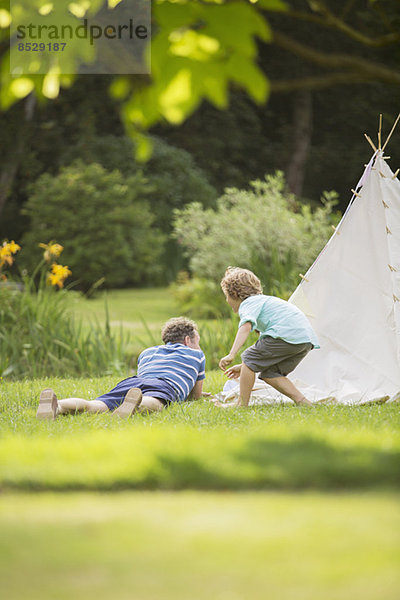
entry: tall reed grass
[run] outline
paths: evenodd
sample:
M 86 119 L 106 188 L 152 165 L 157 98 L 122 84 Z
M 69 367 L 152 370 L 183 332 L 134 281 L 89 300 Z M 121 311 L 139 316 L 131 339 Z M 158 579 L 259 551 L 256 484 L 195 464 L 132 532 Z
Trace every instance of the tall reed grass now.
M 50 376 L 91 376 L 113 374 L 126 376 L 136 365 L 138 353 L 146 347 L 161 343 L 142 318 L 144 332 L 138 337 L 121 326 L 118 330 L 111 328 L 106 300 L 105 322 L 101 323 L 94 316 L 90 321 L 90 326 L 80 318 L 75 316 L 68 294 L 68 290 L 62 289 L 57 291 L 45 285 L 42 280 L 36 287 L 32 279 L 25 279 L 23 289 L 9 286 L 0 288 L 0 377 L 12 379 L 31 378 Z M 237 331 L 237 317 L 227 319 L 199 321 L 201 339 L 201 347 L 205 354 L 207 370 L 217 369 L 220 358 L 229 352 Z M 250 337 L 247 346 L 256 340 Z
M 89 330 L 82 327 L 82 321 L 75 318 L 70 308 L 67 290 L 56 290 L 47 286 L 42 276 L 37 286 L 31 278 L 25 278 L 23 289 L 4 285 L 0 290 L 0 376 L 10 378 L 36 378 L 50 375 L 59 376 L 67 376 L 113 374 L 122 374 L 127 372 L 130 360 L 126 349 L 130 336 L 121 329 L 117 332 L 111 330 L 107 313 L 105 327 L 93 320 Z

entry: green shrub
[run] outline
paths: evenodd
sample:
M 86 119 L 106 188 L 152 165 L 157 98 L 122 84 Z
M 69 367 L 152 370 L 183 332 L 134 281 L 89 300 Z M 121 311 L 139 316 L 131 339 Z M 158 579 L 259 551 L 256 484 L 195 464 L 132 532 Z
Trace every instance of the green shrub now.
M 218 284 L 228 265 L 239 266 L 253 270 L 261 278 L 267 294 L 274 294 L 287 298 L 299 282 L 298 274 L 309 267 L 332 233 L 331 226 L 337 219 L 332 212 L 337 197 L 334 192 L 324 193 L 321 206 L 312 212 L 310 206 L 298 204 L 293 196 L 286 193 L 283 174 L 278 172 L 273 176 L 266 176 L 265 181 L 258 180 L 251 183 L 251 190 L 228 189 L 218 201 L 216 210 L 204 209 L 199 203 L 193 203 L 181 210 L 175 211 L 175 236 L 185 249 L 192 273 L 199 278 L 207 278 Z
M 109 135 L 82 140 L 64 154 L 63 164 L 70 164 L 78 157 L 86 164 L 97 163 L 102 165 L 106 170 L 111 171 L 117 169 L 126 176 L 130 176 L 142 171 L 150 186 L 146 196 L 150 202 L 155 214 L 156 224 L 171 229 L 172 212 L 173 208 L 180 208 L 189 203 L 195 201 L 200 203 L 204 206 L 214 206 L 217 198 L 217 192 L 209 183 L 204 173 L 195 163 L 191 155 L 186 151 L 170 145 L 156 136 L 151 136 L 152 146 L 152 155 L 146 163 L 139 165 L 134 158 L 134 147 L 130 138 Z
M 86 290 L 104 276 L 107 287 L 140 284 L 151 281 L 160 271 L 159 260 L 166 236 L 153 226 L 154 218 L 147 197 L 149 188 L 140 172 L 126 179 L 118 170 L 110 172 L 97 164 L 86 165 L 79 160 L 71 165 L 63 169 L 56 178 L 44 173 L 32 187 L 32 193 L 25 206 L 24 213 L 30 217 L 30 230 L 22 239 L 24 259 L 30 266 L 37 262 L 39 242 L 57 238 L 64 246 L 64 259 L 72 270 L 80 288 Z
M 173 210 L 177 208 L 182 208 L 187 204 L 194 201 L 198 202 L 203 206 L 215 206 L 217 195 L 215 188 L 210 185 L 205 174 L 195 163 L 191 155 L 184 150 L 172 146 L 155 136 L 151 137 L 153 147 L 151 158 L 144 165 L 139 165 L 134 158 L 134 148 L 130 138 L 109 135 L 82 140 L 74 147 L 66 151 L 63 158 L 64 164 L 68 164 L 78 157 L 88 164 L 95 162 L 101 164 L 105 169 L 110 170 L 118 169 L 127 177 L 142 172 L 149 185 L 146 196 L 150 203 L 154 219 L 154 225 L 162 230 L 165 234 L 169 235 L 173 228 L 172 224 Z M 162 271 L 159 278 L 161 282 L 169 282 L 175 277 L 177 272 L 185 266 L 181 248 L 174 239 L 168 239 L 164 252 L 160 260 L 162 264 Z
M 190 278 L 186 271 L 181 271 L 178 275 L 176 282 L 172 284 L 169 288 L 175 301 L 178 305 L 182 314 L 187 314 L 196 319 L 216 319 L 229 316 L 231 312 L 220 289 L 219 284 L 212 280 L 196 277 Z

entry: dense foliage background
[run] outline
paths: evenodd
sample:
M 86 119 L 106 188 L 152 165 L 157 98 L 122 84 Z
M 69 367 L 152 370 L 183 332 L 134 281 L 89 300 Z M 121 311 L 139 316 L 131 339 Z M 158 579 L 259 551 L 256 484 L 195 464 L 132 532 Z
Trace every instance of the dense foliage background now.
M 73 266 L 81 288 L 86 289 L 102 275 L 107 287 L 171 283 L 182 269 L 191 271 L 194 263 L 188 259 L 173 230 L 173 212 L 195 202 L 205 209 L 216 208 L 217 197 L 226 198 L 226 188 L 236 188 L 238 194 L 251 190 L 251 182 L 281 170 L 285 176 L 285 190 L 296 196 L 293 214 L 301 213 L 303 206 L 320 207 L 324 191 L 336 190 L 339 209 L 343 211 L 372 151 L 363 136 L 365 131 L 376 141 L 379 114 L 383 115 L 383 139 L 388 132 L 399 109 L 400 19 L 396 0 L 358 0 L 346 2 L 295 0 L 286 3 L 275 0 L 199 3 L 194 0 L 185 0 L 180 3 L 155 2 L 152 77 L 147 80 L 137 75 L 123 77 L 80 75 L 59 82 L 59 93 L 49 100 L 40 76 L 29 78 L 35 91 L 28 93 L 2 71 L 0 93 L 0 238 L 24 240 L 27 244 L 20 261 L 32 261 L 37 240 L 46 242 L 55 237 L 65 245 L 64 260 Z M 160 97 L 185 67 L 196 84 L 186 91 L 188 102 L 180 100 L 180 92 L 162 108 Z M 92 168 L 92 190 L 76 212 L 79 184 L 63 186 L 78 163 L 83 181 Z M 134 155 L 143 139 L 141 125 L 148 129 L 153 153 L 149 161 L 141 164 Z M 0 22 L 0 60 L 6 65 L 8 46 L 4 8 Z M 97 194 L 127 218 L 123 225 L 106 210 L 96 210 Z M 191 36 L 194 50 L 183 59 L 175 31 Z M 400 160 L 400 138 L 396 134 L 389 143 L 393 171 Z M 217 53 L 207 53 L 201 43 L 205 34 L 221 48 Z M 96 257 L 84 257 L 84 240 L 90 239 L 96 247 Z M 123 16 L 129 8 L 125 1 L 108 3 Z M 106 238 L 114 240 L 114 250 L 108 262 Z M 60 203 L 64 203 L 63 220 L 54 218 Z M 204 25 L 199 31 L 195 24 L 200 17 Z M 93 0 L 85 4 L 97 7 L 102 3 Z M 102 179 L 116 183 L 104 188 Z M 141 122 L 133 120 L 132 114 L 141 115 Z M 95 170 L 100 174 L 97 183 L 93 181 Z

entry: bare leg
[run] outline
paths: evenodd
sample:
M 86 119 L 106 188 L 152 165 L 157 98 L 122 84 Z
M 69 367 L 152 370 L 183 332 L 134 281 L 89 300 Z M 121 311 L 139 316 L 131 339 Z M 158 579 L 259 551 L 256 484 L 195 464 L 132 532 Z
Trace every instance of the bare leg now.
M 160 400 L 156 398 L 149 396 L 143 396 L 140 404 L 136 412 L 147 412 L 162 411 L 165 407 L 164 403 Z
M 240 398 L 237 406 L 248 406 L 251 392 L 253 388 L 255 380 L 255 372 L 253 371 L 243 363 L 241 367 L 240 374 Z
M 87 412 L 92 413 L 106 412 L 109 410 L 106 404 L 99 400 L 94 400 L 90 401 L 79 398 L 66 398 L 58 401 L 58 414 L 66 414 L 80 412 Z
M 274 388 L 279 392 L 285 395 L 294 401 L 298 405 L 312 406 L 312 404 L 294 385 L 287 377 L 283 376 L 278 376 L 280 377 L 268 378 L 263 379 L 265 382 Z

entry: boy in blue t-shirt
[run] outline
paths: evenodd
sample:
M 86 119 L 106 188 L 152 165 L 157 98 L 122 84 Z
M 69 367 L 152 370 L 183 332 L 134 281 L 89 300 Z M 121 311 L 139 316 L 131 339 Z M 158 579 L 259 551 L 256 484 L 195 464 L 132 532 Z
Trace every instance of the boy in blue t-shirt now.
M 256 373 L 259 373 L 259 378 L 293 400 L 298 405 L 312 405 L 286 376 L 291 372 L 308 353 L 312 348 L 320 348 L 316 335 L 304 314 L 295 306 L 277 297 L 263 295 L 260 280 L 249 270 L 229 266 L 221 282 L 221 286 L 227 301 L 233 310 L 239 314 L 240 320 L 238 332 L 229 354 L 220 360 L 219 365 L 229 378 L 240 378 L 240 396 L 238 401 L 226 404 L 216 403 L 220 407 L 235 406 L 248 406 L 251 392 L 254 385 Z M 226 369 L 234 359 L 237 353 L 253 330 L 259 331 L 260 336 L 257 342 L 242 353 L 242 364 Z
M 113 411 L 112 414 L 122 418 L 128 417 L 137 411 L 160 411 L 171 402 L 183 402 L 190 398 L 198 399 L 203 395 L 202 388 L 205 377 L 205 356 L 199 345 L 200 339 L 196 323 L 184 317 L 169 319 L 162 329 L 161 335 L 164 345 L 156 346 L 145 349 L 138 358 L 137 376 L 127 378 L 119 383 L 109 392 L 91 401 L 78 398 L 57 399 L 52 389 L 43 390 L 40 396 L 39 405 L 36 415 L 38 419 L 53 419 L 60 414 L 83 412 L 95 413 Z

